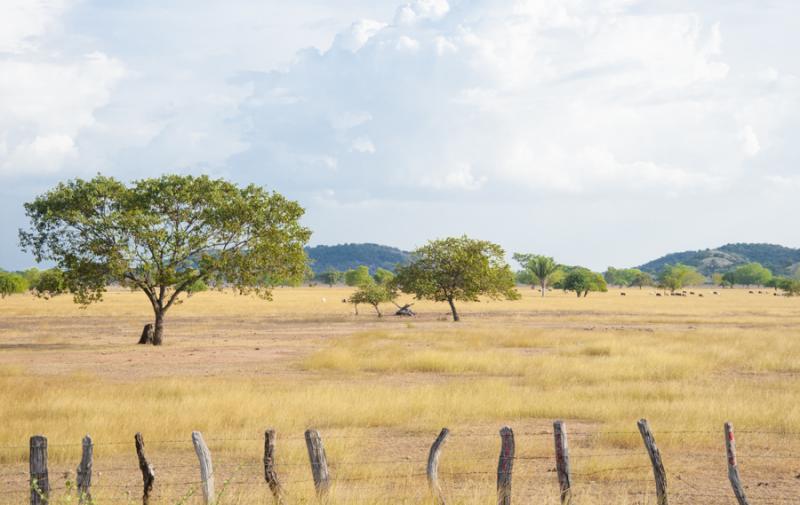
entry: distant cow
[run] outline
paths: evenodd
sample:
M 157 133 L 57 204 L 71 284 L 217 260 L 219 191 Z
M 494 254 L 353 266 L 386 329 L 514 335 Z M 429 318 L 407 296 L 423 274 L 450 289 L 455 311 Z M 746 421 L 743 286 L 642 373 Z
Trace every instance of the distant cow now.
M 704 297 L 705 296 L 701 293 L 697 295 L 700 297 Z
M 716 291 L 713 291 L 713 295 L 718 295 L 720 294 Z
M 662 295 L 661 293 L 657 293 L 655 294 L 657 297 L 661 297 Z
M 620 295 L 622 296 L 626 296 L 626 293 L 625 292 L 621 292 Z

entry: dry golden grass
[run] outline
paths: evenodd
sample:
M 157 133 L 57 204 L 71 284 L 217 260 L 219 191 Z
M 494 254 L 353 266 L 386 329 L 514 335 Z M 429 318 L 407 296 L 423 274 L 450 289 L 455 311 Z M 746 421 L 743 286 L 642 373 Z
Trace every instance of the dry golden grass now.
M 271 503 L 259 469 L 264 428 L 273 427 L 278 431 L 278 469 L 295 504 L 314 501 L 302 434 L 309 425 L 321 429 L 336 483 L 333 503 L 418 503 L 427 499 L 424 468 L 428 447 L 443 425 L 453 430 L 442 457 L 442 479 L 452 503 L 492 503 L 499 428 L 506 423 L 516 431 L 519 458 L 514 465 L 516 500 L 557 503 L 550 431 L 553 418 L 568 421 L 577 504 L 653 503 L 651 477 L 635 421 L 647 416 L 663 451 L 675 503 L 729 503 L 721 424 L 730 419 L 737 426 L 742 470 L 755 501 L 800 496 L 796 461 L 786 456 L 800 448 L 800 300 L 738 290 L 691 297 L 657 297 L 647 290 L 595 294 L 583 299 L 555 291 L 543 300 L 527 289 L 522 301 L 462 304 L 463 323 L 448 322 L 444 304 L 416 303 L 417 319 L 377 318 L 367 309 L 357 318 L 342 301 L 350 290 L 319 288 L 277 289 L 273 303 L 225 293 L 198 294 L 169 314 L 164 348 L 133 346 L 150 313 L 143 295 L 114 291 L 104 303 L 81 310 L 64 297 L 47 302 L 20 295 L 0 301 L 0 406 L 0 490 L 0 504 L 24 502 L 28 436 L 40 432 L 50 439 L 51 480 L 61 488 L 79 459 L 80 437 L 90 432 L 96 443 L 95 481 L 98 504 L 139 502 L 141 484 L 131 438 L 142 431 L 157 472 L 158 503 L 172 503 L 197 485 L 198 473 L 189 435 L 192 430 L 203 430 L 214 456 L 218 482 L 231 478 L 221 503 Z M 54 500 L 65 500 L 60 489 Z

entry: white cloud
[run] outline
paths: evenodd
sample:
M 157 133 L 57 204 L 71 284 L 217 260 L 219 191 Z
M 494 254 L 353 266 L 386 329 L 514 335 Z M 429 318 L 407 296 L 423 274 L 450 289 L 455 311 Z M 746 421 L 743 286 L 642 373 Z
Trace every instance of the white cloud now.
M 741 132 L 740 136 L 742 143 L 742 150 L 744 154 L 750 157 L 756 156 L 761 150 L 761 146 L 757 135 L 752 126 L 748 125 Z
M 398 25 L 405 25 L 412 24 L 421 20 L 434 20 L 439 19 L 450 11 L 450 6 L 447 0 L 417 0 L 400 6 L 397 10 L 394 22 Z
M 394 25 L 376 23 L 351 51 L 332 50 L 303 57 L 298 63 L 255 83 L 256 94 L 244 109 L 249 122 L 280 115 L 281 122 L 269 121 L 252 146 L 237 159 L 245 165 L 267 158 L 279 165 L 306 155 L 335 157 L 338 162 L 337 182 L 352 185 L 357 182 L 363 191 L 338 195 L 363 198 L 412 189 L 470 191 L 505 188 L 555 194 L 653 193 L 666 195 L 708 192 L 727 185 L 743 171 L 735 154 L 743 141 L 748 154 L 758 149 L 754 131 L 744 140 L 734 124 L 741 124 L 740 110 L 727 96 L 736 92 L 724 54 L 724 31 L 719 23 L 709 22 L 697 14 L 638 13 L 629 1 L 484 0 L 470 3 L 416 2 L 399 7 Z M 259 99 L 278 89 L 299 98 L 289 106 L 264 103 Z M 315 169 L 310 165 L 296 173 L 314 179 Z M 367 33 L 355 24 L 343 33 Z M 308 184 L 298 177 L 285 179 L 289 184 Z M 322 175 L 319 184 L 333 184 Z M 381 175 L 374 170 L 375 162 L 381 165 Z M 353 156 L 368 151 L 373 157 Z
M 57 25 L 59 17 L 71 2 L 64 0 L 4 0 L 0 17 L 0 53 L 23 53 L 37 47 L 38 39 L 45 34 L 47 30 L 53 29 Z
M 362 48 L 369 40 L 372 37 L 382 29 L 388 25 L 382 22 L 371 20 L 359 20 L 352 24 L 349 29 L 340 33 L 336 36 L 333 44 L 333 48 L 355 52 Z
M 75 139 L 84 130 L 97 126 L 96 111 L 109 102 L 111 90 L 125 74 L 124 66 L 117 60 L 97 51 L 75 58 L 68 58 L 43 48 L 41 39 L 57 25 L 59 16 L 67 8 L 68 2 L 52 0 L 27 0 L 20 2 L 15 0 L 3 7 L 3 15 L 0 19 L 0 120 L 0 137 L 3 141 L 0 151 L 0 174 L 9 175 L 39 174 L 57 172 L 66 162 L 77 160 L 80 153 Z

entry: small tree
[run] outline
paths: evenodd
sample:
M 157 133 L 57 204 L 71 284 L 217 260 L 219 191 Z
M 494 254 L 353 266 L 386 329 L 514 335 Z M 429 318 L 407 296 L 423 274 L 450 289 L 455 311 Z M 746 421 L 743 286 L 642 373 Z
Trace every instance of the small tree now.
M 0 272 L 0 298 L 4 298 L 12 294 L 24 293 L 29 287 L 23 276 L 15 273 L 5 272 Z
M 783 290 L 787 296 L 793 296 L 800 295 L 800 280 L 796 279 L 788 278 L 780 278 L 778 285 L 779 289 Z
M 344 278 L 346 285 L 355 287 L 360 286 L 373 280 L 369 272 L 369 267 L 362 265 L 354 269 L 349 270 L 344 273 Z
M 736 276 L 734 271 L 730 271 L 723 274 L 721 281 L 720 286 L 724 288 L 727 287 L 734 287 L 736 283 Z
M 633 287 L 639 287 L 640 290 L 645 286 L 651 286 L 654 284 L 654 280 L 651 274 L 641 271 L 637 269 L 634 269 L 635 273 L 632 280 L 629 285 Z
M 379 308 L 381 303 L 389 303 L 395 300 L 396 296 L 396 291 L 386 284 L 366 283 L 359 287 L 357 291 L 352 294 L 348 299 L 349 303 L 355 304 L 356 310 L 358 314 L 357 308 L 359 304 L 370 304 L 375 310 L 379 318 L 383 316 Z
M 519 262 L 531 275 L 534 281 L 538 283 L 540 287 L 542 297 L 544 297 L 549 282 L 551 277 L 559 268 L 558 264 L 550 257 L 539 255 L 515 253 L 513 257 L 515 261 Z
M 736 284 L 745 285 L 751 285 L 764 286 L 772 277 L 772 272 L 758 263 L 750 263 L 737 267 L 733 272 L 733 277 Z
M 418 299 L 425 299 L 441 302 L 448 302 L 455 322 L 460 320 L 454 301 L 478 301 L 482 295 L 492 299 L 519 299 L 520 295 L 515 288 L 514 275 L 504 259 L 504 251 L 500 246 L 487 241 L 476 240 L 463 236 L 432 241 L 414 251 L 409 264 L 398 268 L 394 284 L 404 292 L 412 294 Z
M 383 285 L 387 285 L 394 279 L 395 275 L 394 273 L 386 269 L 379 267 L 376 271 L 373 277 L 376 283 Z
M 564 289 L 568 291 L 574 291 L 578 297 L 587 297 L 589 292 L 607 292 L 607 284 L 604 278 L 601 274 L 593 272 L 588 269 L 581 267 L 575 267 L 567 274 L 564 280 Z
M 30 288 L 36 296 L 41 298 L 48 299 L 61 294 L 67 291 L 67 287 L 65 281 L 63 272 L 57 269 L 51 269 L 40 272 L 37 276 L 35 283 Z
M 668 289 L 673 293 L 677 290 L 681 289 L 686 286 L 703 283 L 706 278 L 693 267 L 682 264 L 675 265 L 666 265 L 659 276 L 659 283 L 664 289 Z
M 336 269 L 330 268 L 316 277 L 322 282 L 332 287 L 340 282 L 343 278 L 344 274 Z
M 81 305 L 100 301 L 107 286 L 114 283 L 144 292 L 151 304 L 155 317 L 152 344 L 162 344 L 165 313 L 199 281 L 214 287 L 232 286 L 241 293 L 253 293 L 269 300 L 276 280 L 302 279 L 307 264 L 303 248 L 311 233 L 298 222 L 304 210 L 297 203 L 255 185 L 240 187 L 230 182 L 201 177 L 171 175 L 136 181 L 129 185 L 100 175 L 90 181 L 78 179 L 62 183 L 24 206 L 32 227 L 19 231 L 22 248 L 34 253 L 37 261 L 53 261 L 63 273 L 65 287 Z

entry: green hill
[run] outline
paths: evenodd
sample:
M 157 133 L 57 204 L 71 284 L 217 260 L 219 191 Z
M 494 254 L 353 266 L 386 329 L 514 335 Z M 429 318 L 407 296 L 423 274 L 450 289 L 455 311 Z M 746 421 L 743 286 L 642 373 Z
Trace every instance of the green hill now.
M 404 264 L 408 262 L 409 253 L 393 247 L 368 243 L 362 244 L 343 244 L 330 246 L 322 245 L 307 248 L 306 252 L 311 260 L 311 266 L 314 272 L 320 273 L 332 268 L 340 271 L 344 271 L 355 268 L 361 265 L 365 265 L 369 267 L 371 273 L 375 272 L 378 268 L 382 268 L 393 271 L 397 264 Z
M 796 272 L 800 264 L 800 250 L 772 244 L 750 244 L 738 243 L 736 244 L 729 244 L 713 249 L 672 253 L 638 267 L 639 269 L 652 273 L 657 273 L 666 265 L 680 263 L 693 266 L 706 276 L 718 272 L 725 272 L 733 269 L 742 264 L 756 262 L 771 270 L 775 275 L 790 275 Z

